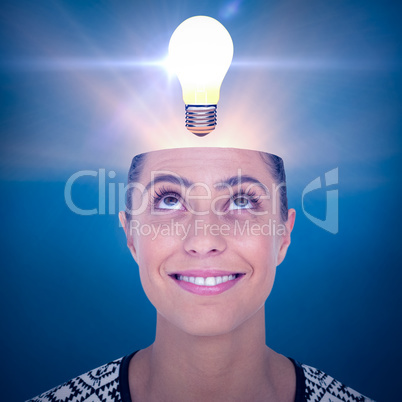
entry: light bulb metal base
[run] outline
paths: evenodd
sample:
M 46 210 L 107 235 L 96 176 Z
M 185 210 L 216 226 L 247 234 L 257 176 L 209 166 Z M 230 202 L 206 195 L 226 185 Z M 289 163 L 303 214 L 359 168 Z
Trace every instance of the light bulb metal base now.
M 217 105 L 192 105 L 190 104 L 185 106 L 186 128 L 194 134 L 201 137 L 206 135 L 215 129 L 217 122 Z

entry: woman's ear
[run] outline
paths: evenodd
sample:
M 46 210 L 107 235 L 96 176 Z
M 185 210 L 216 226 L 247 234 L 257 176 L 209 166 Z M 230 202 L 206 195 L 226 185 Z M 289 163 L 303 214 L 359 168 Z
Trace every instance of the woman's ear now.
M 293 209 L 289 209 L 288 212 L 288 220 L 284 223 L 285 227 L 285 232 L 281 237 L 281 242 L 278 254 L 277 261 L 277 265 L 280 265 L 283 261 L 286 255 L 289 246 L 291 242 L 291 233 L 294 227 L 296 211 Z
M 136 250 L 134 244 L 134 240 L 132 234 L 130 230 L 130 223 L 127 221 L 125 212 L 120 210 L 119 215 L 119 219 L 122 226 L 126 235 L 127 241 L 127 246 L 129 249 L 135 261 L 138 263 Z

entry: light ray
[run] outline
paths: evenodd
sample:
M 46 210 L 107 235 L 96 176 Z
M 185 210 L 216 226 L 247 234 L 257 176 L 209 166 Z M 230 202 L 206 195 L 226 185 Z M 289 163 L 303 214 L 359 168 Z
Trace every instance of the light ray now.
M 162 68 L 166 70 L 171 77 L 174 74 L 167 57 L 153 60 L 128 58 L 126 59 L 119 59 L 73 58 L 59 57 L 61 58 L 39 58 L 8 60 L 4 60 L 0 63 L 0 67 L 4 69 L 28 71 L 56 71 L 117 70 L 121 71 L 154 68 Z M 306 58 L 301 59 L 283 58 L 271 58 L 269 59 L 238 59 L 233 61 L 231 65 L 231 69 L 241 69 L 245 70 L 256 69 L 264 69 L 268 71 L 305 71 L 324 70 L 328 71 L 345 70 L 371 70 L 396 69 L 400 66 L 378 60 L 361 60 L 357 61 L 349 60 L 338 60 Z

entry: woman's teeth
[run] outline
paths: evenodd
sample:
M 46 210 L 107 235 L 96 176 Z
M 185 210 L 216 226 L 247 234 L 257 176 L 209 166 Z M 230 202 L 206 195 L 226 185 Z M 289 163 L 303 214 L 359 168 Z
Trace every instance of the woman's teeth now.
M 215 286 L 219 284 L 224 283 L 228 281 L 233 280 L 239 275 L 236 274 L 234 275 L 223 276 L 207 277 L 208 278 L 200 277 L 194 277 L 190 276 L 176 275 L 176 279 L 192 283 L 197 285 L 204 286 Z

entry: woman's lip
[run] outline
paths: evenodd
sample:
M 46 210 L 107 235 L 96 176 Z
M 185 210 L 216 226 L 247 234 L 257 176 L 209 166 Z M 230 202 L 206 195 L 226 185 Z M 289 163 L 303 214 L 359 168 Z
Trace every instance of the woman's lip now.
M 171 274 L 170 277 L 183 289 L 191 293 L 203 296 L 208 296 L 217 295 L 224 292 L 228 290 L 237 284 L 245 275 L 240 273 L 236 278 L 223 283 L 218 284 L 213 286 L 207 286 L 197 285 L 193 283 L 182 280 L 177 279 L 177 274 Z M 215 276 L 210 274 L 209 276 Z M 191 275 L 185 275 L 188 276 L 193 276 Z
M 177 271 L 167 274 L 170 276 L 179 275 L 195 277 L 202 277 L 204 278 L 218 276 L 226 276 L 240 274 L 244 274 L 244 272 L 225 271 L 221 270 L 211 269 L 203 269 L 199 270 Z

